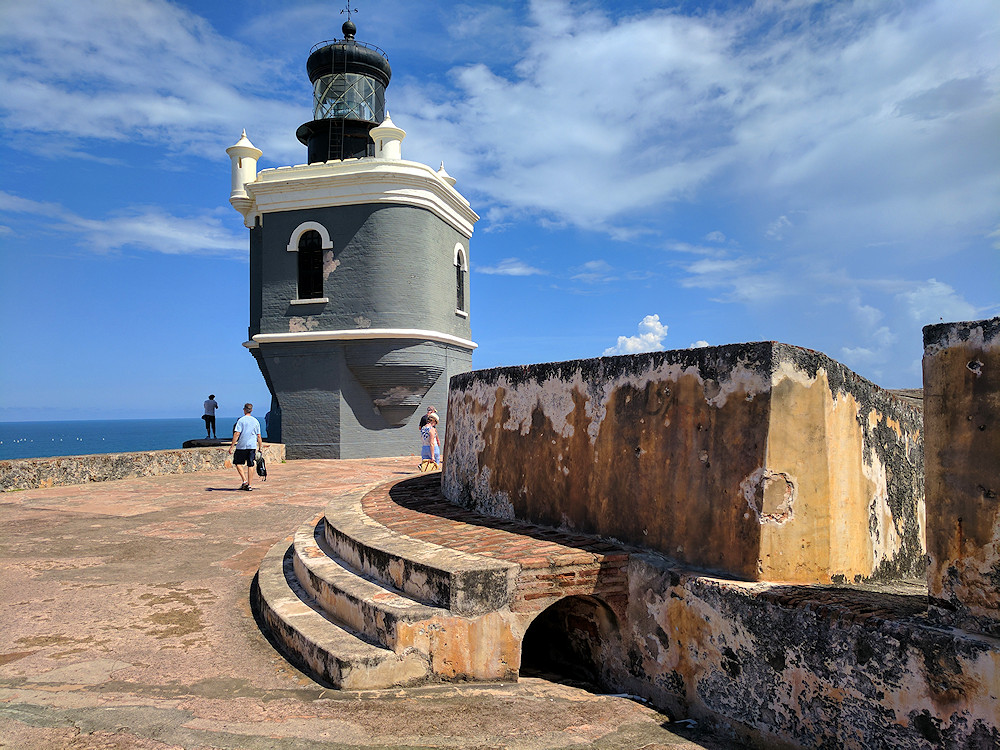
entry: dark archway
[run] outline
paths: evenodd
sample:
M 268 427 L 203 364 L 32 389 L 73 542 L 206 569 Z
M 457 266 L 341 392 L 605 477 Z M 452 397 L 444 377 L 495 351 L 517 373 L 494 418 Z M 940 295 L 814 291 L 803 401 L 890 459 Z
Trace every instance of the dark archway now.
M 573 596 L 557 601 L 539 614 L 528 628 L 522 641 L 520 674 L 524 676 L 538 676 L 587 684 L 604 689 L 615 688 L 610 683 L 610 676 L 614 671 L 614 660 L 621 658 L 620 634 L 617 619 L 609 607 L 597 598 L 588 596 Z
M 298 299 L 317 299 L 324 297 L 323 278 L 323 256 L 322 237 L 316 230 L 310 230 L 303 233 L 299 240 L 298 247 Z

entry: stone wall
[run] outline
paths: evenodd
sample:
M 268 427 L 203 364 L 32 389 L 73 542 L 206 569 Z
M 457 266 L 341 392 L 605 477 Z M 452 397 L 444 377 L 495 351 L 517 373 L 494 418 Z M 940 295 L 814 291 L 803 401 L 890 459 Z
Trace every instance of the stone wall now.
M 604 639 L 600 663 L 614 666 L 601 677 L 607 688 L 642 695 L 675 716 L 691 717 L 712 724 L 749 746 L 769 749 L 795 747 L 868 750 L 882 748 L 922 750 L 1000 748 L 1000 650 L 995 639 L 951 628 L 941 628 L 927 618 L 926 592 L 919 583 L 860 588 L 745 582 L 710 577 L 671 566 L 656 555 L 633 556 L 629 568 L 629 604 L 620 615 L 618 637 Z
M 443 489 L 449 500 L 499 517 L 511 517 L 603 536 L 655 550 L 683 563 L 725 572 L 745 579 L 812 582 L 889 580 L 923 575 L 925 549 L 921 412 L 818 352 L 769 342 L 479 371 L 453 377 L 449 396 Z
M 377 342 L 320 341 L 304 343 L 275 343 L 263 345 L 254 352 L 268 378 L 269 387 L 281 406 L 281 440 L 287 447 L 288 459 L 340 459 L 420 454 L 419 419 L 431 404 L 444 413 L 450 374 L 467 371 L 472 364 L 470 351 L 432 341 L 386 340 Z M 274 435 L 273 416 L 268 435 Z
M 749 746 L 843 748 L 1000 748 L 1000 523 L 1000 442 L 1000 319 L 925 328 L 923 417 L 918 392 L 893 396 L 819 353 L 771 342 L 473 372 L 452 378 L 442 488 L 450 501 L 494 515 L 596 534 L 650 550 L 631 554 L 626 569 L 628 596 L 605 596 L 595 584 L 588 592 L 566 577 L 564 595 L 540 612 L 525 613 L 522 658 L 646 698 L 673 714 L 707 721 Z M 924 424 L 927 449 L 926 508 L 924 502 Z
M 924 392 L 925 403 L 928 546 L 929 559 L 928 582 L 930 595 L 939 613 L 947 622 L 1000 636 L 1000 317 L 988 320 L 934 325 L 924 328 Z
M 251 260 L 256 274 L 251 279 L 251 315 L 251 334 L 374 328 L 431 330 L 465 339 L 470 339 L 470 317 L 456 314 L 455 245 L 461 245 L 466 259 L 469 255 L 469 239 L 429 210 L 412 206 L 382 203 L 270 212 L 263 217 L 261 225 L 251 230 Z M 324 263 L 324 292 L 327 302 L 291 305 L 297 298 L 297 253 L 285 249 L 296 227 L 307 221 L 317 222 L 327 229 L 333 247 Z
M 117 480 L 138 477 L 216 470 L 223 468 L 228 454 L 228 446 L 199 448 L 22 459 L 0 461 L 0 491 L 9 491 Z M 285 445 L 265 443 L 264 454 L 267 464 L 285 461 Z

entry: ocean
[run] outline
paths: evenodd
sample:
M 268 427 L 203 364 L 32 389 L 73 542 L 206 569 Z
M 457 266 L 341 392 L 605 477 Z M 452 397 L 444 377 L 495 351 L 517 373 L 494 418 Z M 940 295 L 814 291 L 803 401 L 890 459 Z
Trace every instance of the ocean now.
M 0 422 L 0 460 L 6 459 L 174 449 L 180 449 L 185 441 L 204 437 L 204 422 L 199 418 L 173 419 L 89 420 L 34 422 Z M 231 439 L 233 426 L 239 417 L 217 417 L 218 437 Z

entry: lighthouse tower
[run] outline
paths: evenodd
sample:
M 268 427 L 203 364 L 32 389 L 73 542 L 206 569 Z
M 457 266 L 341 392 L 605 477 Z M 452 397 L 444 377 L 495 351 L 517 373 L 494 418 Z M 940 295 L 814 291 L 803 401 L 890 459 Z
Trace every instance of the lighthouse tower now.
M 285 443 L 289 458 L 352 458 L 409 454 L 418 448 L 417 421 L 429 404 L 445 410 L 449 377 L 470 370 L 472 350 L 469 310 L 469 241 L 478 217 L 446 171 L 401 158 L 405 132 L 387 116 L 384 97 L 392 72 L 383 51 L 355 40 L 356 27 L 350 20 L 343 25 L 344 39 L 315 45 L 306 66 L 314 91 L 312 120 L 298 127 L 296 136 L 307 147 L 307 164 L 256 171 L 261 152 L 244 136 L 226 152 L 232 157 L 232 203 L 250 230 L 250 320 L 247 347 L 255 358 L 272 396 L 268 426 L 268 439 Z

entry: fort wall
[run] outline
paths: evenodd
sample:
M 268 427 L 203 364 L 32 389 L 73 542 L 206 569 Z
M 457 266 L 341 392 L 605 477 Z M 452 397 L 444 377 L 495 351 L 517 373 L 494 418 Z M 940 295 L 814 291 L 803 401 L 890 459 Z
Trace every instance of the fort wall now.
M 632 557 L 629 569 L 629 607 L 619 621 L 620 647 L 613 640 L 608 658 L 617 673 L 605 675 L 605 684 L 646 697 L 675 716 L 689 716 L 715 725 L 753 747 L 874 748 L 920 749 L 1000 747 L 1000 648 L 996 639 L 954 628 L 942 628 L 927 616 L 926 591 L 919 583 L 860 588 L 734 581 L 673 567 L 658 556 Z
M 565 596 L 539 612 L 525 614 L 522 654 L 531 653 L 534 623 L 569 663 L 588 666 L 605 688 L 641 695 L 672 714 L 707 721 L 752 747 L 973 748 L 1000 746 L 1000 518 L 997 429 L 1000 412 L 1000 319 L 925 328 L 925 410 L 878 388 L 822 354 L 781 344 L 761 343 L 491 370 L 458 375 L 451 382 L 442 491 L 454 503 L 492 515 L 594 534 L 649 551 L 629 554 L 626 597 L 606 597 L 597 585 L 588 593 L 567 578 Z
M 814 583 L 879 581 L 923 576 L 925 546 L 921 415 L 919 409 L 895 397 L 818 352 L 772 342 L 765 342 L 479 371 L 453 377 L 449 400 L 443 492 L 452 501 L 484 513 L 599 535 L 654 550 L 680 562 L 754 580 Z
M 0 460 L 0 491 L 10 491 L 118 480 L 146 476 L 200 472 L 221 469 L 228 455 L 228 446 L 51 457 L 7 460 Z M 285 461 L 285 445 L 265 443 L 263 452 L 267 464 Z
M 924 330 L 925 353 L 923 363 L 925 391 L 926 459 L 928 511 L 929 595 L 937 613 L 946 622 L 1000 637 L 1000 317 L 988 320 L 927 326 Z

